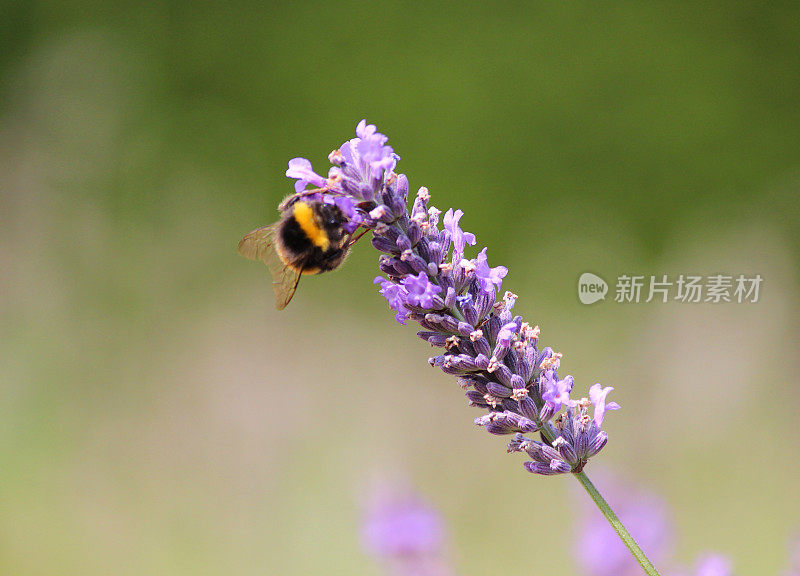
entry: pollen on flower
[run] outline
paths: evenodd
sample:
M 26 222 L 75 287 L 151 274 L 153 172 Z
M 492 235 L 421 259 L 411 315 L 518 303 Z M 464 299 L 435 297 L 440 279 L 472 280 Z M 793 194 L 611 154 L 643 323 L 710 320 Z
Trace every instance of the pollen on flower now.
M 529 396 L 528 389 L 526 388 L 519 388 L 514 390 L 511 397 L 513 400 L 518 401 L 522 400 L 524 398 Z
M 470 339 L 473 343 L 483 337 L 483 331 L 479 329 L 477 329 L 470 333 Z
M 388 211 L 386 206 L 381 205 L 376 207 L 376 208 L 369 212 L 370 217 L 376 220 L 380 220 L 388 215 Z
M 496 397 L 489 393 L 488 393 L 484 395 L 484 399 L 485 399 L 487 404 L 495 408 L 500 404 L 502 403 L 502 399 Z
M 540 330 L 538 326 L 533 327 L 532 328 L 528 322 L 523 322 L 520 328 L 520 335 L 522 339 L 529 340 L 538 340 Z
M 556 369 L 559 367 L 562 354 L 554 351 L 550 357 L 546 358 L 541 362 L 540 367 L 543 370 Z
M 463 268 L 465 273 L 468 275 L 472 274 L 476 271 L 477 267 L 473 261 L 465 259 L 462 259 L 459 264 Z
M 448 350 L 453 349 L 451 348 L 457 347 L 460 342 L 460 339 L 456 336 L 455 335 L 448 337 L 446 340 L 445 348 Z
M 328 158 L 331 164 L 338 165 L 343 162 L 343 158 L 342 153 L 340 149 L 335 149 L 329 153 Z
M 518 296 L 510 291 L 506 291 L 503 298 L 505 305 L 506 310 L 511 310 L 514 306 L 515 303 L 518 298 Z

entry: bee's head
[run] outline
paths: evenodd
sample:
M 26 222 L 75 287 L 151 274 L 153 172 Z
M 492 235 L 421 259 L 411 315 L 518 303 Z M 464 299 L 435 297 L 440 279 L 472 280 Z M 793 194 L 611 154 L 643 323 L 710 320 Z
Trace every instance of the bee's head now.
M 319 214 L 322 226 L 325 230 L 330 240 L 334 243 L 338 242 L 345 236 L 345 232 L 342 227 L 346 220 L 341 210 L 336 205 L 321 203 L 319 210 Z

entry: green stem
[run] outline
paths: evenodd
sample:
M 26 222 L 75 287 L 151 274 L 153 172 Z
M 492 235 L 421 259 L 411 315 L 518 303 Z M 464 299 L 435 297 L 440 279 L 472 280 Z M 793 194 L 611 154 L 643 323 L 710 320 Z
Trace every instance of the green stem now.
M 578 480 L 593 500 L 606 519 L 635 558 L 647 575 L 654 576 L 660 576 L 656 569 L 646 556 L 603 497 L 584 472 L 580 471 L 573 474 Z

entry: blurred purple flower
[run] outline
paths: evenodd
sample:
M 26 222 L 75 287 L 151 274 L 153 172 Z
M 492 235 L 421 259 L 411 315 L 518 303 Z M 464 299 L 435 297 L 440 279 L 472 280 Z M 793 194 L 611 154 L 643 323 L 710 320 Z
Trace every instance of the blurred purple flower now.
M 653 563 L 669 566 L 673 558 L 674 530 L 668 505 L 659 497 L 638 487 L 616 482 L 608 474 L 595 475 L 595 484 L 602 484 L 602 490 L 607 500 L 631 535 Z M 579 498 L 580 514 L 575 542 L 575 554 L 583 576 L 641 576 L 642 569 L 600 512 L 583 498 Z M 663 571 L 664 576 L 733 576 L 732 564 L 729 558 L 721 554 L 706 553 L 700 556 L 691 570 L 676 565 L 672 561 L 672 567 Z
M 447 576 L 451 574 L 446 562 L 444 552 L 445 530 L 442 519 L 435 509 L 415 494 L 388 490 L 384 488 L 376 493 L 368 503 L 362 521 L 361 538 L 364 549 L 383 563 L 390 572 L 399 576 Z
M 655 495 L 637 488 L 613 483 L 604 475 L 594 477 L 595 485 L 602 484 L 601 491 L 622 522 L 653 563 L 662 564 L 671 558 L 673 541 L 673 527 L 667 504 Z M 575 542 L 575 554 L 583 576 L 640 576 L 642 569 L 600 512 L 581 497 L 581 517 Z
M 439 226 L 440 210 L 428 205 L 431 196 L 426 188 L 420 188 L 409 213 L 407 203 L 409 186 L 407 177 L 393 172 L 399 158 L 388 144 L 388 138 L 363 119 L 356 128 L 356 136 L 328 155 L 333 166 L 323 183 L 307 160 L 293 159 L 287 175 L 321 187 L 324 200 L 343 205 L 350 232 L 361 226 L 373 232 L 372 244 L 381 254 L 378 265 L 383 275 L 374 280 L 402 325 L 410 318 L 422 327 L 416 335 L 444 351 L 429 359 L 429 363 L 458 378 L 470 405 L 489 412 L 474 421 L 492 434 L 516 434 L 507 451 L 527 453 L 533 460 L 524 464 L 527 471 L 547 475 L 577 472 L 604 447 L 609 437 L 601 428 L 605 412 L 620 407 L 615 402 L 605 403 L 611 388 L 592 387 L 589 399 L 571 400 L 574 381 L 570 376 L 560 379 L 557 372 L 561 356 L 548 348 L 538 349 L 539 330 L 511 313 L 518 296 L 508 292 L 497 300 L 508 268 L 489 265 L 485 246 L 472 259 L 465 256 L 465 248 L 476 244 L 476 236 L 460 228 L 463 211 L 450 209 L 444 213 L 443 228 Z M 540 431 L 545 442 L 526 438 L 520 434 Z M 594 404 L 594 419 L 587 415 Z
M 733 576 L 731 561 L 727 557 L 717 554 L 710 554 L 699 560 L 696 565 L 693 576 Z
M 788 546 L 789 550 L 789 558 L 786 569 L 781 574 L 781 576 L 800 576 L 800 531 L 797 531 L 790 537 Z
M 378 503 L 368 512 L 363 525 L 363 541 L 366 548 L 375 556 L 392 556 L 425 554 L 438 551 L 443 539 L 443 530 L 441 520 L 434 510 L 416 498 L 407 496 L 392 500 L 388 498 Z

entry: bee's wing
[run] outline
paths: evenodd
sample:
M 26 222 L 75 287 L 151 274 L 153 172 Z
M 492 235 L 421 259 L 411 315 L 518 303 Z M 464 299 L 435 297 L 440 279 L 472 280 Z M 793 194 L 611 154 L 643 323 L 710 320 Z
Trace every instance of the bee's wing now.
M 281 311 L 288 305 L 296 290 L 301 274 L 284 263 L 280 258 L 275 248 L 275 235 L 277 231 L 277 224 L 256 229 L 246 235 L 240 242 L 238 246 L 238 253 L 252 260 L 260 260 L 266 264 L 273 278 L 273 287 L 276 308 Z

